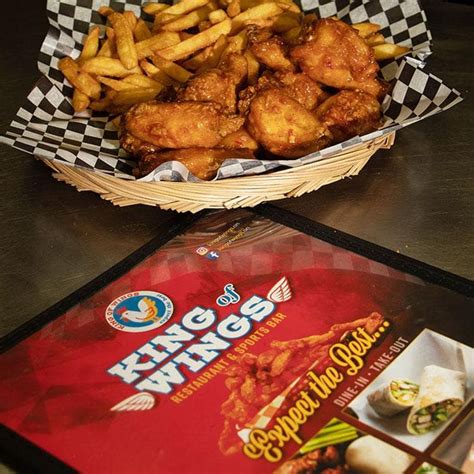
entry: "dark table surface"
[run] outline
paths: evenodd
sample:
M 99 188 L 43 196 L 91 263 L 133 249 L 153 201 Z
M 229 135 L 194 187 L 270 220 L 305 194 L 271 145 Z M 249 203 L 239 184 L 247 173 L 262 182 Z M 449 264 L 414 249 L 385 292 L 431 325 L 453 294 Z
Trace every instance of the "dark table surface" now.
M 399 132 L 392 150 L 378 152 L 358 176 L 331 185 L 299 198 L 280 201 L 277 205 L 325 224 L 470 279 L 474 276 L 473 162 L 474 136 L 473 129 L 474 99 L 471 91 L 473 82 L 472 26 L 474 22 L 474 7 L 467 4 L 441 1 L 425 1 L 424 5 L 434 39 L 433 54 L 429 59 L 429 69 L 465 96 L 465 101 L 452 109 Z M 5 334 L 94 278 L 182 217 L 175 213 L 145 206 L 118 208 L 92 193 L 79 193 L 72 187 L 55 181 L 46 166 L 24 153 L 0 144 L 2 196 L 0 203 L 1 228 L 0 281 L 0 299 L 2 303 L 0 335 Z M 18 0 L 2 4 L 2 27 L 0 31 L 0 96 L 2 100 L 0 111 L 0 131 L 4 131 L 39 75 L 36 66 L 36 59 L 47 28 L 45 1 Z

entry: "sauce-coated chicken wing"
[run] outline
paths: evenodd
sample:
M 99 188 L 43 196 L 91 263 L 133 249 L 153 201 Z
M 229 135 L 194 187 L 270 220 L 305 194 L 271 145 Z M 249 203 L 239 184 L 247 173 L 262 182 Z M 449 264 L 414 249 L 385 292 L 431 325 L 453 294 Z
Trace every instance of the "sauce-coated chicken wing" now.
M 296 158 L 320 149 L 329 142 L 329 130 L 298 102 L 279 89 L 268 89 L 258 94 L 251 103 L 248 118 L 248 128 L 253 137 L 272 153 L 285 157 Z
M 276 36 L 272 37 L 272 38 L 256 43 L 251 46 L 250 50 L 259 62 L 269 68 L 275 71 L 294 71 L 295 67 L 290 60 L 286 57 L 287 53 L 287 49 L 282 39 Z
M 333 136 L 335 142 L 341 142 L 358 135 L 369 133 L 377 129 L 380 125 L 381 114 L 380 105 L 375 97 L 362 91 L 343 90 L 328 99 L 316 109 L 316 116 L 322 123 L 326 125 Z
M 256 84 L 248 87 L 240 93 L 239 97 L 238 108 L 241 113 L 246 113 L 254 97 L 261 91 L 275 88 L 279 89 L 298 102 L 307 110 L 312 110 L 326 98 L 327 94 L 320 88 L 318 84 L 303 73 L 285 72 L 281 71 L 272 75 L 268 74 L 262 75 Z
M 301 68 L 312 79 L 325 85 L 341 89 L 359 89 L 378 97 L 383 91 L 383 87 L 376 77 L 379 68 L 372 50 L 360 36 L 354 28 L 339 20 L 329 18 L 316 21 L 310 27 L 306 35 L 304 43 L 292 49 L 290 56 Z
M 134 173 L 137 177 L 142 177 L 147 175 L 164 162 L 173 161 L 180 161 L 195 176 L 203 180 L 209 180 L 215 177 L 217 171 L 225 159 L 232 158 L 237 158 L 250 159 L 254 158 L 252 152 L 245 150 L 231 150 L 219 149 L 197 148 L 190 148 L 186 149 L 172 150 L 148 154 L 141 159 Z
M 192 101 L 213 102 L 221 104 L 228 112 L 235 112 L 237 99 L 237 89 L 244 79 L 247 73 L 247 61 L 243 56 L 236 53 L 231 53 L 221 65 L 219 68 L 211 69 L 195 76 L 189 80 L 184 88 L 178 92 L 178 99 L 185 101 Z
M 220 105 L 212 102 L 189 102 L 166 103 L 154 102 L 143 103 L 132 107 L 124 116 L 121 123 L 122 130 L 121 139 L 121 144 L 125 150 L 133 154 L 140 154 L 139 147 L 144 146 L 150 151 L 154 146 L 155 149 L 166 148 L 216 147 L 223 138 L 239 129 L 244 124 L 244 118 L 234 115 L 226 115 Z
M 247 131 L 244 127 L 224 137 L 222 141 L 217 145 L 218 148 L 233 149 L 245 149 L 255 151 L 259 148 L 259 144 Z

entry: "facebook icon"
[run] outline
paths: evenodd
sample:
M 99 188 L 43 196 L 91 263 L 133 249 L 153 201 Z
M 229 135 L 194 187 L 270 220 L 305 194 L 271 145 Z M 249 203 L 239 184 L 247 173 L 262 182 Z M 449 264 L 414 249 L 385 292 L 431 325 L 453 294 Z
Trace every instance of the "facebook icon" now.
M 218 259 L 220 255 L 219 253 L 215 251 L 210 251 L 205 257 L 211 260 L 216 260 Z

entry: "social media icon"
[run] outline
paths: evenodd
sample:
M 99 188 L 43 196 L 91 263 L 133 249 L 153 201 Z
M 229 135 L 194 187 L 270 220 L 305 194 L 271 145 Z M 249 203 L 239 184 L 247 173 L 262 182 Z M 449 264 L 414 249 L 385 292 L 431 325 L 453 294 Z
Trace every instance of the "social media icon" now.
M 196 249 L 196 253 L 203 256 L 207 254 L 208 253 L 208 249 L 205 247 L 200 247 Z
M 207 258 L 211 260 L 216 260 L 218 259 L 220 255 L 219 253 L 215 251 L 211 251 L 206 255 L 206 259 Z

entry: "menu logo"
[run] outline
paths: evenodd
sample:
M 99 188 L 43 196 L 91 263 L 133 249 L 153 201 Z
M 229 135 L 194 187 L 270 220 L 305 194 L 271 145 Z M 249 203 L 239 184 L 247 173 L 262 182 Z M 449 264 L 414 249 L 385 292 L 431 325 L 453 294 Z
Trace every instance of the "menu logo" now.
M 173 313 L 173 302 L 165 295 L 157 292 L 149 291 L 137 291 L 120 296 L 110 303 L 105 312 L 106 319 L 109 324 L 116 329 L 127 332 L 143 332 L 151 330 L 161 326 L 169 320 Z

